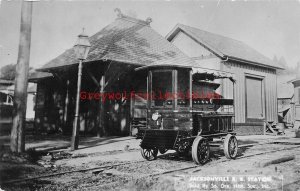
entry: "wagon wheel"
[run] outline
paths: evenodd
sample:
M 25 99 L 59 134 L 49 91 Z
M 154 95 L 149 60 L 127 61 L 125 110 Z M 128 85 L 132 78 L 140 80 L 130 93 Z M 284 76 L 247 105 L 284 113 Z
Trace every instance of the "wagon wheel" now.
M 141 154 L 143 158 L 149 161 L 155 160 L 157 158 L 158 150 L 157 148 L 152 148 L 154 149 L 148 148 L 141 148 Z
M 236 137 L 233 135 L 229 134 L 225 137 L 224 144 L 224 153 L 226 157 L 226 158 L 231 159 L 235 159 L 237 155 L 238 149 L 238 143 Z
M 192 147 L 192 155 L 193 161 L 197 164 L 204 164 L 208 161 L 210 153 L 209 145 L 208 140 L 200 136 L 198 136 L 194 141 Z
M 164 148 L 160 148 L 158 149 L 161 154 L 165 154 L 168 150 L 169 149 Z

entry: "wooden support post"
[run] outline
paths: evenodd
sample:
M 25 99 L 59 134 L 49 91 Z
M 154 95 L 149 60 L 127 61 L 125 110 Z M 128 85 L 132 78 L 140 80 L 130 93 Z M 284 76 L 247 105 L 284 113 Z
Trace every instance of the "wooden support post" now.
M 173 88 L 172 89 L 172 95 L 176 95 L 178 93 L 178 74 L 177 70 L 173 70 L 172 73 L 172 84 L 174 84 Z M 176 110 L 178 109 L 177 105 L 178 101 L 178 97 L 176 96 L 175 99 L 172 100 L 173 104 L 172 102 L 173 106 L 173 109 Z
M 193 107 L 192 92 L 193 94 L 193 82 L 192 77 L 193 73 L 192 70 L 190 70 L 189 75 L 189 106 L 191 110 Z
M 99 138 L 102 135 L 106 135 L 105 123 L 104 121 L 105 119 L 104 114 L 105 116 L 104 105 L 106 104 L 103 102 L 107 100 L 103 100 L 101 95 L 99 105 L 99 126 L 97 134 Z M 104 93 L 105 83 L 105 77 L 104 74 L 101 78 L 100 85 L 100 92 L 102 96 Z
M 90 77 L 97 87 L 97 88 L 101 88 L 99 83 L 98 82 L 96 78 L 90 71 L 88 68 L 85 68 L 85 70 L 86 70 L 89 77 Z
M 129 121 L 130 121 L 129 126 L 130 130 L 129 128 L 129 136 L 132 136 L 132 127 L 134 118 L 135 110 L 134 105 L 135 107 L 135 97 L 131 97 L 131 93 L 130 94 L 130 99 L 129 97 L 130 105 L 129 103 L 130 110 Z
M 72 137 L 71 144 L 71 150 L 75 150 L 78 149 L 79 139 L 78 131 L 79 129 L 79 118 L 80 100 L 80 93 L 81 87 L 82 69 L 82 60 L 79 60 L 78 71 L 77 91 L 76 98 L 76 105 L 74 121 Z
M 28 76 L 30 53 L 31 34 L 32 12 L 32 2 L 28 1 L 27 2 L 23 1 L 22 3 L 21 18 L 20 38 L 19 43 L 19 49 L 17 65 L 16 69 L 15 86 L 14 94 L 13 119 L 13 123 L 11 132 L 11 136 L 10 147 L 12 152 L 16 152 L 20 153 L 25 151 L 25 123 L 27 99 Z
M 68 114 L 69 98 L 69 90 L 70 82 L 71 81 L 67 80 L 66 85 L 66 93 L 65 100 L 64 115 L 64 124 L 65 128 L 66 128 L 68 120 Z

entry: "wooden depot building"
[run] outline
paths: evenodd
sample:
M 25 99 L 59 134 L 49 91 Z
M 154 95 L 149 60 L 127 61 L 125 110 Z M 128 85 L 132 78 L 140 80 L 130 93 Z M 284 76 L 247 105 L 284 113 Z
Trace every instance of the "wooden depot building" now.
M 126 99 L 125 94 L 130 96 L 131 92 L 146 92 L 147 85 L 146 74 L 142 72 L 136 73 L 134 69 L 141 66 L 147 66 L 152 65 L 158 62 L 166 64 L 170 64 L 174 63 L 181 64 L 194 64 L 194 61 L 183 53 L 175 46 L 155 31 L 150 26 L 151 18 L 144 21 L 119 14 L 116 20 L 89 38 L 91 45 L 87 58 L 83 63 L 80 102 L 80 132 L 97 134 L 101 136 L 106 135 L 129 135 L 131 131 L 130 129 L 133 118 L 145 117 L 146 107 L 143 100 Z M 37 78 L 33 79 L 38 83 L 37 88 L 35 126 L 41 131 L 71 133 L 74 119 L 77 82 L 78 61 L 75 56 L 74 49 L 70 48 L 60 55 L 44 65 L 39 71 L 51 73 L 53 77 L 39 79 Z M 108 95 L 105 100 L 101 100 L 96 93 L 105 93 Z
M 215 69 L 233 73 L 235 77 L 236 83 L 234 99 L 235 99 L 235 113 L 236 131 L 240 134 L 264 134 L 264 122 L 277 122 L 277 79 L 276 70 L 282 69 L 262 54 L 240 41 L 205 31 L 192 27 L 180 24 L 177 24 L 167 36 L 166 38 L 192 59 L 200 65 L 205 68 Z M 221 92 L 221 95 L 229 97 L 233 97 L 230 85 L 227 81 L 223 81 Z
M 256 51 L 239 41 L 210 33 L 194 28 L 182 25 L 178 25 L 164 38 L 150 27 L 151 18 L 144 21 L 120 14 L 116 20 L 89 38 L 91 46 L 87 59 L 83 62 L 80 109 L 80 132 L 91 133 L 101 135 L 129 135 L 132 131 L 131 126 L 136 118 L 146 118 L 146 101 L 137 97 L 133 99 L 125 99 L 124 94 L 130 95 L 130 92 L 146 92 L 147 86 L 146 73 L 134 71 L 134 69 L 141 66 L 149 66 L 157 63 L 181 65 L 181 64 L 220 70 L 233 73 L 236 79 L 235 96 L 231 92 L 231 85 L 224 82 L 219 92 L 226 97 L 235 97 L 236 119 L 237 130 L 238 134 L 263 134 L 263 121 L 277 121 L 276 70 L 281 68 L 276 66 L 268 59 Z M 43 66 L 39 71 L 51 73 L 52 77 L 32 79 L 37 83 L 37 90 L 35 118 L 35 126 L 39 131 L 71 133 L 74 119 L 77 82 L 78 62 L 72 47 Z M 104 99 L 98 99 L 94 96 L 98 93 L 114 93 L 114 97 Z

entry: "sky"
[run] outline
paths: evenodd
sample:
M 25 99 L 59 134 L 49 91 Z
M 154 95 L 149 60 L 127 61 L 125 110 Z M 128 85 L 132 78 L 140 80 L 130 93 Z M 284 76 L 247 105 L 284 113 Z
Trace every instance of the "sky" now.
M 30 66 L 36 68 L 40 67 L 63 52 L 67 49 L 73 46 L 77 39 L 77 35 L 81 33 L 83 26 L 87 35 L 91 36 L 116 19 L 117 15 L 114 11 L 115 8 L 120 8 L 123 14 L 145 20 L 148 16 L 152 18 L 151 27 L 163 36 L 167 35 L 178 22 L 187 25 L 242 41 L 271 59 L 276 55 L 277 58 L 284 57 L 288 66 L 296 66 L 296 63 L 300 61 L 300 0 L 290 1 L 203 1 L 112 1 L 105 0 L 99 1 L 76 1 L 39 1 L 33 2 L 31 47 Z M 0 0 L 0 67 L 17 62 L 20 26 L 21 1 L 14 1 Z

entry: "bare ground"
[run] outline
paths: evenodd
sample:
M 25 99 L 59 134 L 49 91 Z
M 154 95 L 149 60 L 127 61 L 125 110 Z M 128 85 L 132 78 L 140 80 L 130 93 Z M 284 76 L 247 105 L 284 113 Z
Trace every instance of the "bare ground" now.
M 22 163 L 0 162 L 1 182 L 1 188 L 5 190 L 186 190 L 187 186 L 186 178 L 192 176 L 239 175 L 243 176 L 246 175 L 283 177 L 283 190 L 295 190 L 300 189 L 300 181 L 298 181 L 300 176 L 300 147 L 297 142 L 291 142 L 287 143 L 285 138 L 272 142 L 239 148 L 239 157 L 235 160 L 227 160 L 221 150 L 212 148 L 211 160 L 206 165 L 195 167 L 191 157 L 180 157 L 170 151 L 166 154 L 160 155 L 158 159 L 154 161 L 146 161 L 142 158 L 138 149 L 131 147 L 128 149 L 119 149 L 112 151 L 99 150 L 99 152 L 85 152 L 83 150 L 72 153 L 65 152 L 57 153 L 52 156 L 44 156 L 38 165 L 32 162 Z M 127 164 L 100 169 L 92 171 L 77 172 L 25 181 L 5 184 L 3 182 L 15 179 L 34 177 L 49 174 L 96 167 L 118 164 L 126 162 Z M 263 168 L 258 166 L 260 162 L 274 158 L 289 155 L 296 155 L 294 160 L 278 164 L 270 165 Z M 162 174 L 161 173 L 188 167 L 194 168 Z M 281 185 L 274 190 L 282 190 Z M 249 188 L 235 190 L 251 190 Z M 253 188 L 252 190 L 263 190 L 263 189 Z M 276 152 L 271 152 L 275 150 L 281 150 Z

